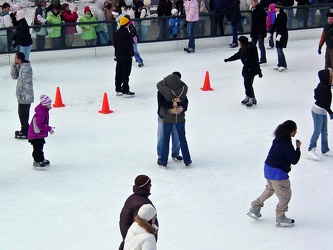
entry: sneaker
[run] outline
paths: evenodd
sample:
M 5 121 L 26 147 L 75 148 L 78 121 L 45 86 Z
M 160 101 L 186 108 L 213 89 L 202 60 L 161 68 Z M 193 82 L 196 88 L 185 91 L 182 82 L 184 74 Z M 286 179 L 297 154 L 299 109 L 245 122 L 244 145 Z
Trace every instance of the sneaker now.
M 274 68 L 273 66 L 273 70 L 279 70 L 280 67 L 279 66 L 275 66 Z
M 259 207 L 252 207 L 248 210 L 250 211 L 246 214 L 250 217 L 254 219 L 257 219 L 261 217 L 262 216 L 260 212 L 261 208 Z
M 233 43 L 229 45 L 229 48 L 237 48 L 238 46 L 238 44 L 237 43 Z
M 241 104 L 246 105 L 248 103 L 249 99 L 249 98 L 247 95 L 244 100 L 241 101 Z
M 172 155 L 172 159 L 176 161 L 180 161 L 179 162 L 183 160 L 182 156 L 178 155 L 174 155 L 173 157 Z
M 192 164 L 192 161 L 191 161 L 187 163 L 185 163 L 185 166 L 188 166 Z
M 157 163 L 158 165 L 166 167 L 168 165 L 166 163 L 162 163 L 160 160 L 160 157 L 157 161 Z
M 194 53 L 196 51 L 192 48 L 188 48 L 187 53 Z
M 333 152 L 332 151 L 328 151 L 325 153 L 323 153 L 323 155 L 329 157 L 333 157 Z
M 294 227 L 295 225 L 295 220 L 293 219 L 288 218 L 284 215 L 283 215 L 280 217 L 276 218 L 276 227 Z
M 143 67 L 144 66 L 143 62 L 141 63 L 140 64 L 139 62 L 138 67 Z
M 189 47 L 187 47 L 183 49 L 185 50 L 183 51 L 187 52 L 189 49 Z
M 287 70 L 287 68 L 285 67 L 279 67 L 278 70 L 280 72 Z
M 34 169 L 37 170 L 45 170 L 45 164 L 42 162 L 34 162 L 33 165 Z
M 316 149 L 315 147 L 313 148 L 309 151 L 308 152 L 307 159 L 313 160 L 316 161 L 320 161 L 320 157 L 316 154 Z
M 123 93 L 123 98 L 126 98 L 135 97 L 135 93 L 133 92 L 127 91 L 129 92 Z
M 123 96 L 123 92 L 116 92 L 116 96 Z
M 16 135 L 15 133 L 15 138 L 18 139 L 27 139 L 27 135 L 23 134 L 20 130 Z

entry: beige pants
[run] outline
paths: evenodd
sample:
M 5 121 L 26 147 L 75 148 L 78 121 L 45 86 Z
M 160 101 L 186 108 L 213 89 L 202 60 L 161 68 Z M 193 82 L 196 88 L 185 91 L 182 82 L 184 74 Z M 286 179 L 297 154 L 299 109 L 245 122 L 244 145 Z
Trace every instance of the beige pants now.
M 276 207 L 276 217 L 279 217 L 285 214 L 286 211 L 288 211 L 288 204 L 291 198 L 291 194 L 290 181 L 289 179 L 285 180 L 268 180 L 267 178 L 267 183 L 266 188 L 260 196 L 260 197 L 255 200 L 251 203 L 252 206 L 263 207 L 264 205 L 265 200 L 269 198 L 275 193 L 279 200 L 279 201 Z

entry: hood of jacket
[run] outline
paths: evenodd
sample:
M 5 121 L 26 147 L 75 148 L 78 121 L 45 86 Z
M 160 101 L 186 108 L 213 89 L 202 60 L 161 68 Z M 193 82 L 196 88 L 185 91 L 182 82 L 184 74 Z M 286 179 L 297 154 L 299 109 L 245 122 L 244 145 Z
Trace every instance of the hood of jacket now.
M 331 85 L 332 81 L 332 69 L 328 68 L 330 69 L 320 70 L 318 73 L 318 75 L 320 82 L 326 85 Z
M 270 10 L 269 13 L 274 13 L 275 11 L 275 4 L 273 3 L 268 6 L 271 8 L 271 12 Z
M 9 15 L 9 13 L 2 10 L 0 12 L 0 17 L 2 17 L 6 15 Z
M 95 4 L 96 4 L 97 9 L 103 11 L 104 7 L 104 3 L 107 1 L 101 0 L 96 0 Z

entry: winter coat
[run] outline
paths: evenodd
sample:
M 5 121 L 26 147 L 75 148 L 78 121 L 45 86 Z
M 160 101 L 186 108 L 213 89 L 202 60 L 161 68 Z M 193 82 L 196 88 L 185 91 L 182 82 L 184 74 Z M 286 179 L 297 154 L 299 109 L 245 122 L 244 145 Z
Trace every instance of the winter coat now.
M 287 47 L 288 39 L 287 19 L 287 15 L 282 8 L 280 11 L 277 15 L 276 19 L 274 23 L 271 27 L 270 32 L 272 36 L 274 32 L 276 32 L 276 36 L 281 35 L 281 37 L 280 41 L 276 41 L 276 48 L 285 48 Z
M 52 129 L 53 128 L 49 126 L 49 108 L 41 104 L 40 104 L 36 106 L 34 115 L 29 126 L 28 135 L 28 139 L 31 140 L 39 138 L 44 138 L 48 136 L 48 131 L 49 133 Z
M 158 91 L 157 90 L 157 94 L 158 108 L 157 113 L 159 116 L 159 117 L 163 118 L 160 111 L 162 107 L 168 109 L 172 109 L 173 107 L 173 102 L 171 101 L 166 101 L 166 100 L 162 94 Z M 188 102 L 187 96 L 185 100 L 185 101 L 178 104 L 183 107 L 183 111 L 185 112 L 186 110 L 187 112 Z
M 268 6 L 272 9 L 271 10 L 267 12 L 267 19 L 266 26 L 267 30 L 269 30 L 275 21 L 276 17 L 275 6 L 275 4 L 271 4 Z
M 52 12 L 54 11 L 52 9 L 51 11 L 47 13 L 47 17 L 46 19 L 52 26 L 50 27 L 48 27 L 48 31 L 50 39 L 51 38 L 56 38 L 61 36 L 61 26 L 54 26 L 53 25 L 57 24 L 61 24 L 61 17 L 60 13 L 56 15 Z
M 130 20 L 129 24 L 128 29 L 131 36 L 133 40 L 133 43 L 136 44 L 138 43 L 138 40 L 137 31 L 132 20 L 131 22 Z
M 75 12 L 70 11 L 72 10 L 65 10 L 61 15 L 62 20 L 66 23 L 76 23 L 78 18 L 78 14 Z M 72 25 L 70 26 L 66 26 L 65 29 L 65 34 L 68 35 L 77 33 L 76 25 Z
M 319 83 L 314 91 L 314 94 L 315 104 L 320 107 L 326 110 L 329 114 L 333 113 L 330 106 L 331 106 L 332 98 L 331 86 L 329 82 L 330 77 L 329 72 L 328 70 L 322 70 L 318 72 L 319 80 L 320 78 L 320 83 Z
M 0 28 L 6 28 L 13 27 L 12 19 L 11 18 L 8 12 L 0 11 Z M 0 30 L 0 36 L 6 36 L 7 34 L 7 30 Z
M 180 27 L 182 26 L 183 22 L 181 18 L 177 17 L 173 17 L 169 19 L 169 26 L 171 30 L 171 34 L 174 35 L 178 35 L 179 33 Z
M 230 5 L 230 0 L 214 0 L 213 3 L 213 11 L 216 12 L 228 12 Z
M 327 23 L 324 27 L 322 32 L 319 44 L 320 47 L 322 47 L 326 41 L 326 44 L 327 48 L 332 49 L 333 49 L 333 24 L 331 25 L 330 25 Z
M 241 60 L 243 64 L 243 73 L 245 72 L 250 75 L 254 76 L 260 73 L 261 73 L 261 69 L 260 69 L 258 56 L 257 47 L 253 45 L 253 44 L 249 42 L 246 46 L 246 49 L 244 49 L 240 48 L 239 51 L 229 58 L 226 60 L 229 61 Z
M 279 139 L 274 138 L 272 145 L 270 149 L 267 157 L 265 161 L 265 164 L 273 168 L 282 169 L 285 173 L 289 173 L 291 170 L 291 164 L 295 165 L 296 164 L 297 164 L 299 160 L 301 155 L 300 148 L 296 147 L 296 151 L 292 143 L 291 137 L 290 136 L 286 136 Z M 269 173 L 265 173 L 265 178 L 268 178 Z
M 185 0 L 184 5 L 185 13 L 186 17 L 186 21 L 190 22 L 194 22 L 199 20 L 199 5 L 197 0 Z
M 45 24 L 47 20 L 46 19 L 46 8 L 39 3 L 38 6 L 35 11 L 35 16 L 34 18 L 33 25 L 38 25 Z M 37 28 L 33 28 L 33 33 L 35 33 L 38 35 L 43 36 L 47 36 L 47 28 L 45 27 L 35 27 Z
M 307 0 L 296 0 L 298 8 L 296 10 L 295 19 L 302 20 L 304 21 L 308 19 L 309 15 L 309 8 L 306 8 L 309 6 L 307 6 L 304 8 L 303 8 L 300 6 L 310 5 L 310 2 Z
M 32 45 L 33 42 L 30 33 L 28 24 L 25 18 L 21 18 L 23 19 L 18 20 L 17 30 L 15 35 L 13 36 L 13 40 L 15 41 L 13 45 L 14 48 L 18 46 L 18 45 L 23 46 L 28 46 Z
M 141 10 L 140 14 L 140 18 L 143 19 L 151 16 L 150 9 L 149 7 L 144 6 Z M 151 26 L 151 20 L 142 20 L 141 23 L 141 25 L 146 26 Z
M 89 40 L 96 39 L 97 37 L 96 33 L 95 28 L 98 24 L 97 23 L 93 23 L 91 24 L 80 24 L 79 26 L 82 28 L 81 39 L 85 40 Z M 97 21 L 95 17 L 93 15 L 89 14 L 84 14 L 79 20 L 79 22 L 95 22 Z
M 186 100 L 187 96 L 188 88 L 186 84 L 179 79 L 179 77 L 173 74 L 170 74 L 157 84 L 157 88 L 160 93 L 162 94 L 166 101 L 170 101 L 168 102 L 174 101 L 175 98 L 178 98 L 178 106 L 183 106 Z M 163 107 L 161 107 L 159 116 L 163 117 L 163 122 L 166 123 L 181 123 L 185 122 L 185 108 L 181 113 L 177 114 L 176 114 L 171 110 L 167 108 Z
M 172 8 L 171 2 L 166 0 L 159 0 L 159 1 L 157 9 L 157 13 L 159 17 L 162 16 L 171 16 L 171 12 Z
M 150 194 L 149 190 L 148 190 L 134 186 L 133 187 L 133 194 L 129 196 L 125 202 L 120 214 L 120 218 L 119 225 L 121 233 L 123 240 L 126 236 L 129 229 L 133 222 L 136 215 L 137 215 L 138 211 L 142 205 L 146 204 L 150 204 L 154 206 L 153 204 L 148 197 Z M 158 227 L 158 221 L 156 218 L 156 224 Z M 157 234 L 156 237 L 157 239 Z
M 96 9 L 94 12 L 94 15 L 97 21 L 106 21 L 104 10 L 104 0 L 97 0 L 95 3 L 97 8 Z M 106 23 L 99 23 L 97 27 L 95 29 L 97 34 L 99 32 L 103 32 L 107 33 L 108 32 L 108 28 Z
M 255 8 L 253 8 L 251 22 L 251 28 L 250 37 L 253 38 L 257 39 L 258 38 L 262 38 L 266 37 L 267 33 L 266 26 L 266 13 L 265 11 L 260 4 L 257 4 Z
M 234 25 L 239 21 L 240 21 L 242 17 L 240 11 L 240 1 L 238 0 L 231 0 L 230 3 L 230 8 L 229 15 L 229 19 L 232 25 Z
M 13 63 L 11 66 L 11 75 L 12 79 L 17 79 L 16 91 L 16 95 L 17 101 L 20 104 L 30 104 L 34 102 L 33 82 L 32 79 L 33 73 L 30 62 L 29 61 L 25 61 L 20 65 Z
M 157 249 L 156 244 L 156 240 L 154 234 L 156 231 L 154 227 L 147 222 L 137 216 L 136 215 L 135 220 L 131 226 L 128 231 L 125 239 L 124 250 L 155 250 Z
M 115 57 L 121 59 L 126 59 L 130 58 L 134 56 L 133 44 L 133 40 L 128 30 L 128 29 L 123 26 L 121 26 L 115 33 L 113 47 L 114 45 L 115 51 Z

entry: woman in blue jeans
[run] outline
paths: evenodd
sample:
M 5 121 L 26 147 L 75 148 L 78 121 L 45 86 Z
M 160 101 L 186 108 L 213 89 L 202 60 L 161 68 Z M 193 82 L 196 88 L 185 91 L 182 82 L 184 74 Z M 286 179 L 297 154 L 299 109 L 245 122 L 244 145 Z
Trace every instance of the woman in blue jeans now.
M 317 140 L 321 134 L 321 153 L 325 156 L 333 157 L 333 152 L 331 152 L 328 146 L 328 141 L 327 118 L 327 112 L 332 120 L 333 118 L 333 113 L 330 107 L 332 100 L 332 94 L 331 89 L 333 76 L 331 67 L 326 70 L 319 70 L 318 75 L 320 82 L 314 91 L 315 102 L 311 109 L 312 117 L 313 117 L 314 131 L 311 138 L 310 143 L 308 150 L 308 159 L 318 161 L 320 161 L 320 157 L 316 154 Z
M 158 160 L 158 165 L 167 166 L 169 151 L 170 134 L 171 134 L 173 127 L 176 127 L 180 143 L 180 147 L 182 152 L 183 161 L 186 166 L 189 166 L 192 162 L 188 147 L 187 141 L 185 135 L 185 112 L 187 105 L 187 98 L 186 96 L 188 88 L 186 84 L 179 79 L 179 77 L 174 74 L 170 74 L 157 84 L 158 91 L 162 94 L 166 101 L 172 102 L 171 108 L 161 107 L 159 113 L 160 116 L 163 117 L 163 144 L 161 156 Z
M 191 53 L 195 52 L 195 46 L 194 27 L 197 20 L 198 22 L 199 18 L 199 5 L 197 0 L 185 0 L 184 2 L 185 12 L 187 24 L 187 31 L 189 39 L 188 46 L 183 50 L 189 53 Z

